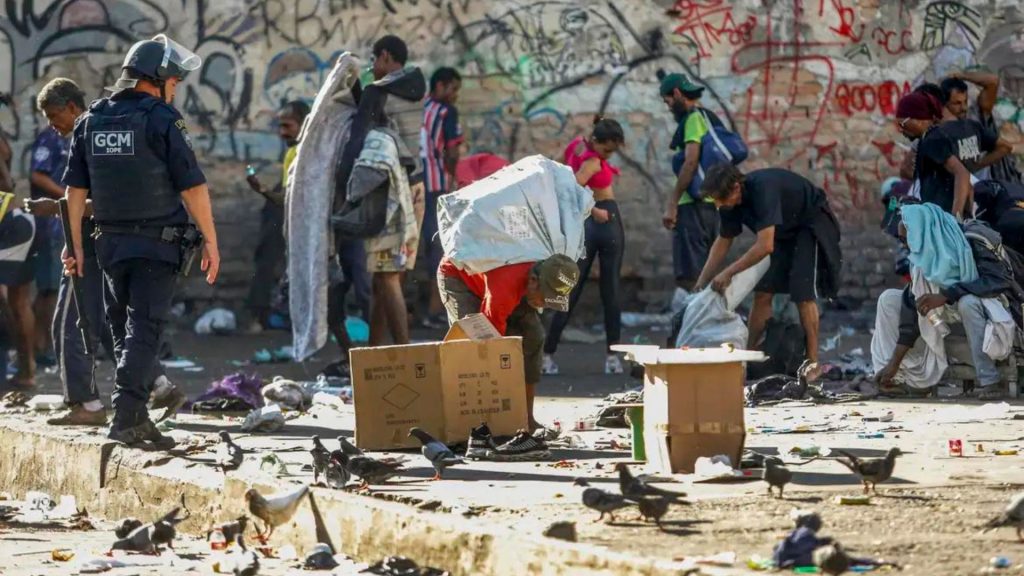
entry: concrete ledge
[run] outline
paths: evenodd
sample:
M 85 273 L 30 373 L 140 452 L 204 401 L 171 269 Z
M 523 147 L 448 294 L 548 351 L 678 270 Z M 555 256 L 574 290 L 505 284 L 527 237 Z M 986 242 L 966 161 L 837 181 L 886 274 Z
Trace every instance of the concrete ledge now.
M 484 522 L 444 513 L 424 512 L 402 504 L 314 487 L 307 504 L 303 504 L 290 525 L 279 527 L 271 540 L 273 546 L 294 545 L 301 555 L 318 541 L 328 542 L 338 551 L 363 561 L 375 561 L 387 555 L 402 554 L 422 564 L 436 566 L 459 576 L 519 576 L 525 574 L 560 576 L 576 574 L 630 576 L 653 576 L 679 574 L 680 564 L 615 553 L 593 546 L 566 542 L 488 525 Z M 243 492 L 252 485 L 267 493 L 298 485 L 264 479 L 257 474 L 212 475 L 210 468 L 190 462 L 188 457 L 169 459 L 160 454 L 128 449 L 108 443 L 100 435 L 77 435 L 40 426 L 39 422 L 10 417 L 0 420 L 0 487 L 19 496 L 30 490 L 40 490 L 55 496 L 71 493 L 92 516 L 115 519 L 131 515 L 146 520 L 171 508 L 183 497 L 192 517 L 180 526 L 185 533 L 202 534 L 207 526 L 244 514 Z

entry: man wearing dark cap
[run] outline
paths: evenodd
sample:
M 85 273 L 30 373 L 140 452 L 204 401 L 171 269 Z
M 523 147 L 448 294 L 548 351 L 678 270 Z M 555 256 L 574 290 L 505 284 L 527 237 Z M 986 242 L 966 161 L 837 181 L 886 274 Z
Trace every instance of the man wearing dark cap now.
M 673 257 L 674 273 L 677 285 L 686 290 L 692 290 L 696 280 L 699 275 L 718 230 L 718 218 L 713 204 L 709 199 L 697 200 L 700 182 L 697 177 L 701 152 L 701 141 L 710 129 L 709 123 L 721 127 L 721 121 L 711 112 L 699 106 L 704 88 L 693 83 L 684 74 L 674 73 L 663 77 L 660 86 L 660 95 L 678 123 L 669 147 L 676 151 L 672 161 L 673 172 L 677 177 L 672 191 L 668 196 L 663 219 L 664 226 L 673 232 Z
M 507 265 L 479 274 L 470 274 L 460 269 L 445 255 L 438 269 L 438 285 L 441 298 L 447 312 L 449 325 L 471 314 L 482 313 L 502 335 L 522 337 L 530 430 L 541 428 L 534 416 L 533 408 L 536 384 L 541 380 L 542 349 L 545 333 L 538 312 L 544 308 L 565 312 L 569 309 L 569 297 L 579 278 L 579 269 L 575 261 L 563 254 L 556 254 L 542 261 Z
M 978 122 L 971 120 L 953 120 L 943 123 L 943 106 L 935 96 L 926 92 L 916 91 L 902 97 L 898 103 L 896 113 L 897 128 L 910 140 L 919 140 L 915 161 L 915 175 L 920 184 L 920 197 L 922 201 L 937 204 L 944 210 L 960 217 L 971 211 L 971 172 L 979 170 L 1001 159 L 1012 150 L 1012 146 L 1000 139 L 994 130 L 985 128 Z

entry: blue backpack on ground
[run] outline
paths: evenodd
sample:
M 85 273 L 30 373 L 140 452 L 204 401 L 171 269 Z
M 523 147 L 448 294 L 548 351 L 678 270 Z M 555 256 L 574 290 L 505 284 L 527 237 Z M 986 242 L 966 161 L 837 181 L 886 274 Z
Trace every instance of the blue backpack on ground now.
M 736 165 L 744 161 L 748 156 L 748 148 L 739 135 L 730 131 L 720 123 L 713 123 L 703 109 L 696 109 L 701 115 L 709 128 L 708 133 L 701 138 L 701 155 L 696 173 L 691 180 L 687 193 L 695 200 L 701 200 L 700 189 L 705 176 L 705 171 L 715 164 L 729 162 Z M 685 150 L 681 150 L 674 155 L 672 162 L 673 172 L 678 175 L 685 159 Z

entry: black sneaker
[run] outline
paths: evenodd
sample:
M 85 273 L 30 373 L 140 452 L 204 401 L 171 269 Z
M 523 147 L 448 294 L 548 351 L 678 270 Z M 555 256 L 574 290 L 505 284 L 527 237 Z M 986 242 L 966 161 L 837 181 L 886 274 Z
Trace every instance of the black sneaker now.
M 487 459 L 494 461 L 522 461 L 547 460 L 551 458 L 551 454 L 545 442 L 524 430 L 520 430 L 512 439 L 493 450 Z
M 486 423 L 482 423 L 477 427 L 472 428 L 469 437 L 465 456 L 467 459 L 482 460 L 489 459 L 490 454 L 496 450 L 491 431 Z

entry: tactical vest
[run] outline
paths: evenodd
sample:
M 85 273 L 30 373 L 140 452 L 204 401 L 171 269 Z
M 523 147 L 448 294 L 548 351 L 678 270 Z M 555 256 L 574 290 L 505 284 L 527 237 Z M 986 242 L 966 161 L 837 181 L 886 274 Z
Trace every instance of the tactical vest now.
M 173 214 L 180 207 L 180 195 L 174 190 L 165 159 L 157 155 L 150 146 L 146 134 L 148 115 L 160 101 L 155 98 L 145 98 L 132 110 L 123 114 L 111 114 L 107 106 L 108 99 L 101 99 L 90 106 L 89 114 L 84 120 L 85 153 L 90 177 L 90 188 L 95 218 L 98 222 L 118 222 L 156 219 Z

